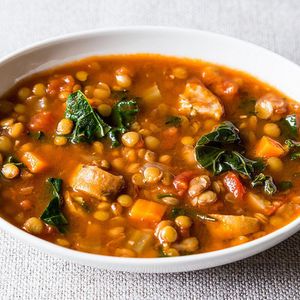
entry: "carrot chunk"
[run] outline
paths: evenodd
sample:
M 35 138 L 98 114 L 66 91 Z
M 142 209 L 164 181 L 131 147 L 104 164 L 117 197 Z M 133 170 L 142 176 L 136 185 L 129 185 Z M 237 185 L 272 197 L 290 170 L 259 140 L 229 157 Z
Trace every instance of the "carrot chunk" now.
M 130 218 L 134 221 L 141 222 L 145 225 L 148 226 L 152 226 L 159 222 L 162 218 L 166 210 L 166 206 L 155 202 L 142 199 L 138 199 L 134 204 L 129 214 Z
M 32 173 L 38 173 L 44 171 L 48 166 L 48 164 L 41 158 L 37 155 L 32 152 L 26 152 L 22 155 L 21 160 Z
M 271 157 L 278 157 L 284 154 L 286 152 L 285 151 L 281 144 L 278 142 L 266 136 L 263 136 L 259 141 L 256 146 L 255 149 L 255 155 L 258 157 L 268 158 Z

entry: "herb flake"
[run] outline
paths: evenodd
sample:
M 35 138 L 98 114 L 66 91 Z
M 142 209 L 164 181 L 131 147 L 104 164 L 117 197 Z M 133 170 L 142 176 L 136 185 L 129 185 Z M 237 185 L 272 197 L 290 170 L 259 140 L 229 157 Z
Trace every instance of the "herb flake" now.
M 44 138 L 45 136 L 45 134 L 41 131 L 31 131 L 30 133 L 29 131 L 29 136 L 34 139 L 36 140 L 40 140 Z
M 178 207 L 174 207 L 170 212 L 168 216 L 168 218 L 173 220 L 177 217 L 183 215 L 188 216 L 192 218 L 198 219 L 202 221 L 206 221 L 215 222 L 216 220 L 216 219 L 208 215 L 200 213 L 190 209 L 186 208 Z
M 182 119 L 181 117 L 177 116 L 171 116 L 167 117 L 165 124 L 165 125 L 170 126 L 179 127 L 181 125 Z
M 293 183 L 290 181 L 282 181 L 277 184 L 278 190 L 283 191 L 285 191 L 291 189 L 293 187 Z

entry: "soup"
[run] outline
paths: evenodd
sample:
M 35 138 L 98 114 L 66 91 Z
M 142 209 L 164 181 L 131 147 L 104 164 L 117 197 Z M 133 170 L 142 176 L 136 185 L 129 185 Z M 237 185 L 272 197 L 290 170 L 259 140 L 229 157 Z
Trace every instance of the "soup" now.
M 287 98 L 275 89 L 242 72 L 200 61 L 153 55 L 118 55 L 105 57 L 92 57 L 37 74 L 21 82 L 1 98 L 0 105 L 1 200 L 0 213 L 3 218 L 32 234 L 64 247 L 97 254 L 127 257 L 165 257 L 208 252 L 241 244 L 261 237 L 293 221 L 300 213 L 299 181 L 300 177 L 300 143 L 298 137 L 299 104 Z

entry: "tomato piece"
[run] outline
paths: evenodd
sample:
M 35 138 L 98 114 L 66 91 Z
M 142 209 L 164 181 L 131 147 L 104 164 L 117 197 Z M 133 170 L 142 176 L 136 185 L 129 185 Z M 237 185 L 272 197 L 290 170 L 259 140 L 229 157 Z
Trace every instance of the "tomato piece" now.
M 75 85 L 75 81 L 73 77 L 69 75 L 65 75 L 67 76 L 62 76 L 51 78 L 47 86 L 47 93 L 51 96 L 56 96 L 58 93 L 63 91 L 71 93 L 72 91 L 73 86 Z
M 213 85 L 213 89 L 216 94 L 221 97 L 225 99 L 223 100 L 232 100 L 233 98 L 238 92 L 239 87 L 237 83 L 233 81 L 229 80 L 224 80 L 220 82 Z
M 195 177 L 198 173 L 198 171 L 195 170 L 191 171 L 185 171 L 174 177 L 173 185 L 177 191 L 180 196 L 181 196 L 187 191 L 189 187 L 189 183 L 193 177 Z
M 55 119 L 52 113 L 50 112 L 41 112 L 32 116 L 30 122 L 29 121 L 29 126 L 30 130 L 37 131 L 41 131 L 50 133 L 53 132 L 53 131 L 55 127 Z
M 161 148 L 165 150 L 170 150 L 174 148 L 178 140 L 178 128 L 174 127 L 171 127 L 161 132 Z
M 246 190 L 244 186 L 236 174 L 232 172 L 228 172 L 225 176 L 223 180 L 223 182 L 228 191 L 232 193 L 236 199 L 242 200 L 246 192 Z
M 135 146 L 135 148 L 139 149 L 144 147 L 145 145 L 145 143 L 143 139 L 141 138 L 137 143 Z

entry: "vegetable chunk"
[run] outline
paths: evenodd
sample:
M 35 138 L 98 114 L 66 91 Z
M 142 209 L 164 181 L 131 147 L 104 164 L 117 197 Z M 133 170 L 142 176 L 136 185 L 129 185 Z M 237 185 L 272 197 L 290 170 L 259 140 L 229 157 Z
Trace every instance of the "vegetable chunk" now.
M 39 156 L 32 152 L 26 152 L 22 155 L 21 160 L 32 173 L 39 173 L 43 171 L 48 168 L 48 164 L 41 158 Z
M 183 93 L 179 95 L 179 108 L 180 112 L 185 113 L 183 114 L 194 116 L 199 115 L 212 118 L 219 120 L 223 114 L 224 110 L 223 106 L 219 100 L 219 98 L 213 94 L 210 90 L 205 87 L 203 83 L 199 80 L 195 81 L 186 83 L 185 89 Z
M 117 176 L 103 170 L 96 166 L 93 166 L 80 164 L 75 170 L 71 177 L 70 184 L 74 190 L 83 192 L 97 199 L 102 200 L 114 195 L 117 194 L 124 184 L 123 176 Z
M 234 197 L 239 200 L 242 200 L 246 192 L 246 190 L 244 186 L 237 175 L 236 174 L 232 172 L 228 172 L 225 176 L 223 180 L 225 185 L 229 192 L 233 193 Z
M 157 223 L 161 220 L 165 212 L 167 207 L 165 205 L 161 204 L 155 202 L 142 199 L 138 199 L 133 206 L 131 210 L 129 215 L 132 220 L 144 223 L 147 226 L 155 225 Z
M 271 157 L 277 157 L 282 156 L 285 152 L 281 144 L 274 140 L 266 136 L 263 136 L 259 141 L 256 146 L 255 151 L 255 155 L 258 157 L 268 158 Z
M 259 226 L 259 222 L 256 218 L 244 216 L 243 215 L 239 216 L 230 215 L 210 214 L 211 218 L 212 217 L 218 220 L 213 223 L 209 222 L 205 223 L 208 230 L 211 235 L 214 239 L 226 240 L 235 238 L 244 235 L 250 234 L 259 231 L 260 227 Z

